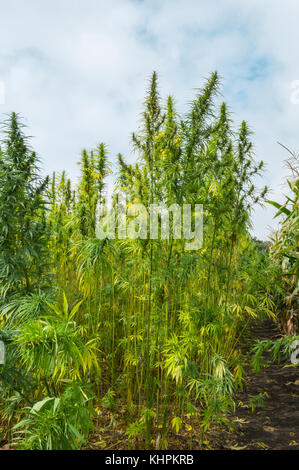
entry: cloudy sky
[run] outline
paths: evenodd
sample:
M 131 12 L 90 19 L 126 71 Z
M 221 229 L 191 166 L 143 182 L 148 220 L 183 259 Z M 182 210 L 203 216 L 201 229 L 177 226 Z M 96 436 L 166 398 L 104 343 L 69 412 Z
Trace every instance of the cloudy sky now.
M 236 126 L 245 118 L 254 132 L 254 144 L 257 158 L 266 161 L 267 170 L 259 185 L 268 184 L 272 189 L 272 199 L 282 200 L 283 178 L 287 173 L 283 163 L 287 155 L 277 143 L 279 141 L 294 149 L 299 148 L 299 50 L 299 2 L 295 0 L 115 0 L 109 2 L 101 0 L 0 0 L 0 100 L 2 95 L 1 84 L 5 86 L 5 103 L 0 105 L 0 116 L 14 110 L 23 116 L 33 138 L 32 144 L 42 160 L 44 173 L 66 170 L 74 181 L 78 175 L 79 168 L 76 163 L 83 148 L 92 148 L 102 140 L 108 145 L 111 162 L 116 162 L 116 153 L 121 152 L 132 161 L 129 144 L 130 134 L 137 126 L 147 80 L 153 70 L 159 72 L 161 96 L 175 95 L 179 112 L 183 112 L 188 102 L 194 95 L 194 89 L 200 87 L 211 71 L 218 70 L 222 78 L 222 94 L 232 113 Z M 256 209 L 254 217 L 254 234 L 263 240 L 267 238 L 270 226 L 274 227 L 272 210 L 269 205 L 266 209 Z

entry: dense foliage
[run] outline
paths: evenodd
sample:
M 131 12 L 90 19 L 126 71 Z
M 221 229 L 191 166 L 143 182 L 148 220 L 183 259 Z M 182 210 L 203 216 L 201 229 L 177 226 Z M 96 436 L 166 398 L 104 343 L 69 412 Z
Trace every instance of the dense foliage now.
M 254 205 L 265 201 L 267 188 L 260 190 L 255 186 L 264 164 L 254 160 L 250 131 L 245 121 L 234 130 L 225 102 L 218 107 L 219 77 L 214 72 L 192 101 L 186 114 L 179 117 L 172 96 L 163 105 L 159 96 L 157 78 L 154 72 L 145 100 L 141 126 L 131 137 L 137 163 L 129 164 L 122 155 L 118 156 L 117 184 L 115 188 L 114 205 L 118 194 L 125 196 L 128 210 L 133 204 L 180 204 L 203 204 L 204 240 L 200 250 L 185 251 L 185 239 L 176 239 L 171 232 L 170 239 L 125 239 L 97 238 L 96 233 L 100 205 L 105 199 L 105 178 L 112 172 L 104 143 L 90 151 L 84 150 L 80 161 L 81 177 L 75 189 L 64 172 L 43 181 L 38 176 L 38 159 L 31 150 L 18 117 L 13 113 L 6 123 L 0 156 L 0 337 L 6 344 L 6 362 L 0 369 L 0 413 L 5 424 L 3 435 L 21 449 L 70 449 L 83 446 L 95 424 L 100 423 L 103 409 L 111 415 L 110 425 L 124 427 L 129 447 L 167 449 L 170 430 L 179 433 L 183 426 L 189 431 L 191 447 L 194 422 L 199 424 L 203 436 L 213 423 L 225 423 L 227 411 L 234 406 L 234 391 L 243 384 L 244 360 L 241 350 L 241 340 L 248 323 L 259 315 L 275 317 L 274 288 L 268 288 L 267 273 L 271 270 L 267 248 L 250 237 L 250 217 Z M 295 235 L 286 225 L 298 223 L 298 215 L 288 214 L 282 233 L 273 250 L 273 256 L 277 256 L 277 249 L 291 260 L 289 269 L 294 269 Z M 296 187 L 298 204 L 298 181 L 291 186 Z
M 298 333 L 299 326 L 298 313 L 298 303 L 299 285 L 298 281 L 299 265 L 298 253 L 299 239 L 299 166 L 298 155 L 287 149 L 291 156 L 286 162 L 288 167 L 291 171 L 291 175 L 287 180 L 289 195 L 285 196 L 285 204 L 280 204 L 273 201 L 267 201 L 278 209 L 277 213 L 275 217 L 282 217 L 279 229 L 273 239 L 272 237 L 273 244 L 271 251 L 271 256 L 273 263 L 277 268 L 278 279 L 276 277 L 277 290 L 277 302 L 279 302 L 280 318 L 280 322 L 284 330 L 289 334 L 293 334 Z

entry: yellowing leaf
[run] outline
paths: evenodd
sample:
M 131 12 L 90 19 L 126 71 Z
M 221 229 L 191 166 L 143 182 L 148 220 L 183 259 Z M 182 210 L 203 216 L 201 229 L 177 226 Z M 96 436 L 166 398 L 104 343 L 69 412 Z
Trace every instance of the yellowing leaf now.
M 174 417 L 172 421 L 172 427 L 173 429 L 174 427 L 177 434 L 180 430 L 182 425 L 182 421 L 180 417 Z

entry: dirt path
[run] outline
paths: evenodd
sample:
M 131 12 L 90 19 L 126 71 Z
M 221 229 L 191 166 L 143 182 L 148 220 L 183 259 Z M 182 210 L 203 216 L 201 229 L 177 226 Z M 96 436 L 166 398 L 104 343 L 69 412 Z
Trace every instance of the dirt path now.
M 233 422 L 236 427 L 234 431 L 223 430 L 212 433 L 213 449 L 269 449 L 276 450 L 289 449 L 299 450 L 299 367 L 285 367 L 286 363 L 280 365 L 272 365 L 265 368 L 258 374 L 251 372 L 247 375 L 244 390 L 236 394 L 235 401 L 237 406 Z M 252 336 L 259 339 L 274 339 L 279 335 L 272 323 L 266 322 L 264 324 L 254 325 L 252 329 Z M 256 396 L 264 393 L 264 406 L 256 408 L 254 413 L 249 405 L 250 396 Z

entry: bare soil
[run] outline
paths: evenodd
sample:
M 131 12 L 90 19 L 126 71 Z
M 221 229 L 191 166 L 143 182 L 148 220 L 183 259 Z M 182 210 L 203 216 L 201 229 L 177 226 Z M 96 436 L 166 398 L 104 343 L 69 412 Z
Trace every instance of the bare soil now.
M 248 371 L 243 391 L 237 393 L 235 399 L 237 407 L 232 420 L 236 427 L 233 431 L 225 430 L 213 431 L 211 436 L 213 443 L 213 448 L 220 449 L 242 449 L 299 450 L 299 368 L 288 363 L 273 364 L 263 369 L 257 374 L 252 371 Z M 268 321 L 262 324 L 253 325 L 251 332 L 251 338 L 262 339 L 274 339 L 280 335 L 272 323 Z M 250 396 L 256 396 L 261 393 L 265 394 L 264 407 L 258 407 L 253 413 L 248 404 Z

